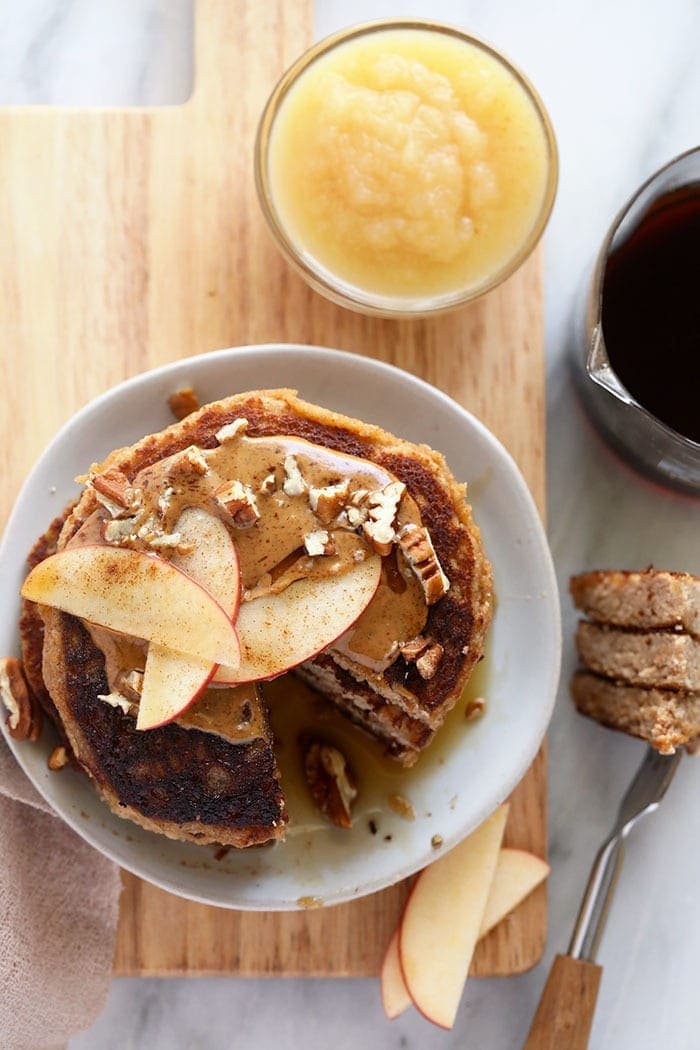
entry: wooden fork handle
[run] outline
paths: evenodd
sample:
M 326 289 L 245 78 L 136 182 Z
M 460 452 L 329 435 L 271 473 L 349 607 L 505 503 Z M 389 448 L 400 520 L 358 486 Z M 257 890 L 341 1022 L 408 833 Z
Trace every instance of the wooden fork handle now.
M 552 966 L 526 1041 L 522 1050 L 587 1050 L 602 971 L 602 967 L 593 963 L 558 954 Z

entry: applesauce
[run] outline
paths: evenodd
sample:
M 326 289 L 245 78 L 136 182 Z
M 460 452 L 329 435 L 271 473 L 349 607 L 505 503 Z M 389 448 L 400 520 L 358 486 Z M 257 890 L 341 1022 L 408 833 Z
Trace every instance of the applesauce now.
M 267 216 L 288 255 L 319 290 L 354 307 L 384 312 L 428 312 L 457 304 L 484 292 L 512 271 L 534 246 L 551 207 L 556 179 L 556 153 L 549 123 L 539 101 L 522 77 L 490 48 L 449 27 L 379 24 L 342 34 L 317 48 L 282 80 L 264 115 L 259 141 L 258 182 Z

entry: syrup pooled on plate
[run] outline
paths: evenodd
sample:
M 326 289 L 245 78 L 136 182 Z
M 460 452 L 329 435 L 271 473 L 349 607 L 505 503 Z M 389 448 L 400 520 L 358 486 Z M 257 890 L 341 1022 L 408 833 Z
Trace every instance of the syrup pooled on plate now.
M 602 305 L 602 327 L 606 348 L 613 370 L 627 389 L 642 406 L 678 433 L 700 443 L 700 412 L 697 405 L 700 381 L 700 186 L 695 185 L 665 194 L 656 201 L 630 236 L 611 254 L 605 270 Z
M 329 702 L 309 688 L 291 673 L 263 684 L 263 694 L 270 713 L 275 742 L 275 749 L 290 817 L 286 836 L 326 834 L 341 835 L 315 806 L 305 779 L 303 761 L 303 741 L 309 738 L 318 739 L 337 748 L 347 760 L 357 779 L 358 794 L 352 809 L 353 824 L 364 824 L 368 834 L 383 840 L 392 816 L 390 798 L 398 796 L 412 804 L 412 786 L 446 760 L 455 747 L 459 747 L 473 727 L 466 715 L 475 698 L 485 698 L 487 711 L 492 680 L 489 650 L 472 674 L 459 699 L 431 744 L 421 756 L 415 766 L 408 769 L 386 755 L 384 745 L 354 725 Z

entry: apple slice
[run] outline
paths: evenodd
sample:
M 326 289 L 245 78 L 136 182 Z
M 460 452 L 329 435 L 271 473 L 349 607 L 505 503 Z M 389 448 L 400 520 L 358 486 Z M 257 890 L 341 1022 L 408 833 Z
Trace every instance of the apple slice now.
M 116 631 L 136 636 L 213 663 L 236 664 L 239 652 L 238 639 L 230 618 L 207 590 L 166 560 L 126 548 L 88 545 L 62 550 L 44 560 L 32 570 L 21 588 L 22 597 L 37 603 L 58 608 L 65 612 Z
M 505 846 L 499 853 L 479 934 L 479 941 L 484 937 L 531 894 L 532 890 L 547 878 L 550 872 L 550 865 L 541 858 L 529 853 L 524 849 L 513 849 Z M 409 991 L 403 979 L 399 949 L 399 937 L 400 923 L 386 950 L 381 972 L 382 1004 L 387 1017 L 392 1021 L 402 1013 L 412 1002 Z
M 393 934 L 383 961 L 380 977 L 382 1002 L 384 1010 L 388 1019 L 394 1019 L 404 1012 L 412 1003 L 412 999 L 404 981 L 401 969 L 399 951 L 399 928 Z
M 199 698 L 211 680 L 217 665 L 207 660 L 203 661 L 151 642 L 148 650 L 136 724 L 136 730 L 147 730 L 160 727 L 174 720 Z
M 478 936 L 479 941 L 518 906 L 550 874 L 550 866 L 540 857 L 522 850 L 511 848 L 502 848 L 499 853 L 494 876 Z M 393 1019 L 400 1015 L 413 1001 L 404 981 L 400 963 L 399 944 L 400 923 L 387 948 L 380 975 L 382 1001 L 387 1018 Z
M 234 540 L 222 520 L 200 507 L 191 507 L 183 510 L 174 527 L 174 531 L 180 533 L 185 544 L 192 545 L 192 550 L 185 553 L 174 552 L 170 561 L 207 590 L 225 610 L 234 622 L 239 609 L 241 592 L 241 576 L 238 556 Z
M 448 1030 L 453 1025 L 477 940 L 496 866 L 507 815 L 505 804 L 457 846 L 432 864 L 419 875 L 407 902 L 399 932 L 399 950 L 402 975 L 415 1006 L 428 1020 Z
M 174 528 L 192 548 L 188 553 L 173 553 L 171 562 L 208 591 L 220 604 L 233 621 L 239 607 L 241 587 L 239 561 L 233 539 L 222 521 L 202 508 L 193 507 L 183 510 Z M 216 670 L 216 664 L 179 653 L 152 642 L 148 652 L 136 726 L 137 730 L 147 730 L 161 726 L 175 719 L 200 697 Z
M 523 850 L 511 848 L 502 848 L 499 854 L 496 869 L 479 932 L 479 938 L 483 937 L 511 912 L 541 883 L 547 878 L 550 872 L 550 866 L 541 858 Z
M 296 581 L 282 592 L 241 603 L 236 625 L 241 647 L 241 659 L 239 668 L 220 667 L 214 676 L 213 683 L 233 684 L 273 678 L 311 658 L 331 644 L 351 626 L 371 601 L 378 587 L 381 575 L 381 558 L 372 556 L 342 575 Z

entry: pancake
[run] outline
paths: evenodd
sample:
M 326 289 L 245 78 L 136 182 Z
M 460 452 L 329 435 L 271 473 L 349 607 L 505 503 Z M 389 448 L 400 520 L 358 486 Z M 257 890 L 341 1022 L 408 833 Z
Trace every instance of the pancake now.
M 103 657 L 78 619 L 23 599 L 20 632 L 24 670 L 30 687 L 58 730 L 62 742 L 80 769 L 88 774 L 102 798 L 116 815 L 171 838 L 203 844 L 214 843 L 242 848 L 283 838 L 287 817 L 269 724 L 259 692 L 257 698 L 261 737 L 244 743 L 230 742 L 217 735 L 173 724 L 145 732 L 136 732 L 134 717 L 97 699 L 108 691 Z M 27 558 L 30 569 L 55 552 L 61 529 L 73 508 L 72 503 L 37 542 Z

